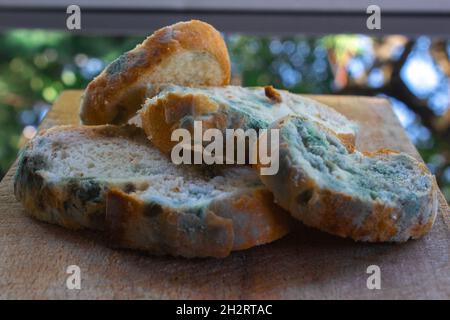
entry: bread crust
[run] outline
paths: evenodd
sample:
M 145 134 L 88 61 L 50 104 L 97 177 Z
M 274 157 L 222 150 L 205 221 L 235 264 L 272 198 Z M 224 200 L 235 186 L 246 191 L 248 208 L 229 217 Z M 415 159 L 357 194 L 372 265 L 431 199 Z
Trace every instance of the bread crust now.
M 193 131 L 193 121 L 201 121 L 203 130 L 211 128 L 220 129 L 223 133 L 227 129 L 266 129 L 272 121 L 261 121 L 260 116 L 253 118 L 245 111 L 241 112 L 238 107 L 231 107 L 236 103 L 231 95 L 237 87 L 229 86 L 220 89 L 232 91 L 228 93 L 222 92 L 215 96 L 215 88 L 188 88 L 187 92 L 183 87 L 168 85 L 160 86 L 150 86 L 149 91 L 153 97 L 147 100 L 144 106 L 139 112 L 141 118 L 142 126 L 149 138 L 157 148 L 166 153 L 170 153 L 172 149 L 178 142 L 171 140 L 172 131 L 179 128 L 187 129 Z M 285 91 L 279 91 L 270 86 L 262 88 L 243 88 L 254 90 L 260 89 L 262 94 L 259 98 L 267 97 L 274 109 L 280 108 L 279 103 L 283 102 L 281 93 L 288 97 L 294 95 Z M 353 150 L 356 139 L 356 131 L 352 133 L 348 132 L 335 133 L 345 145 L 349 151 Z M 323 104 L 323 110 L 326 114 L 319 117 L 323 119 L 329 113 L 334 116 L 345 117 Z M 312 104 L 322 105 L 311 100 Z M 208 89 L 212 92 L 205 93 Z M 331 131 L 330 127 L 325 129 Z M 161 95 L 157 96 L 161 91 Z
M 170 254 L 175 256 L 194 257 L 204 257 L 208 256 L 219 257 L 225 257 L 231 252 L 233 244 L 233 227 L 231 221 L 220 217 L 209 211 L 202 217 L 178 211 L 171 208 L 155 204 L 149 206 L 140 199 L 117 189 L 113 189 L 107 194 L 106 225 L 107 234 L 111 244 L 118 247 L 133 248 L 157 254 Z
M 165 61 L 176 54 L 185 51 L 205 53 L 213 57 L 218 63 L 222 71 L 220 78 L 211 80 L 205 79 L 204 83 L 196 85 L 214 86 L 227 85 L 230 80 L 230 61 L 225 43 L 219 32 L 210 25 L 204 22 L 196 20 L 181 22 L 160 29 L 150 36 L 134 49 L 124 54 L 113 62 L 87 86 L 81 103 L 80 116 L 82 123 L 88 125 L 109 124 L 119 124 L 124 123 L 141 107 L 145 94 L 145 84 L 133 87 L 145 74 L 149 74 L 156 68 L 164 65 Z M 190 83 L 179 83 L 185 85 Z
M 285 211 L 273 203 L 270 192 L 263 188 L 252 190 L 213 201 L 204 210 L 204 215 L 194 215 L 186 212 L 181 208 L 166 207 L 162 205 L 145 203 L 137 197 L 126 193 L 118 189 L 114 189 L 108 192 L 106 210 L 106 228 L 111 244 L 120 247 L 139 249 L 154 254 L 167 254 L 186 257 L 211 257 L 222 258 L 227 256 L 233 251 L 247 249 L 262 244 L 271 242 L 284 236 L 289 230 L 289 216 Z
M 138 183 L 132 179 L 126 179 L 110 181 L 93 178 L 52 178 L 49 173 L 50 164 L 39 156 L 39 141 L 35 138 L 26 147 L 21 154 L 14 182 L 14 189 L 16 197 L 24 206 L 28 214 L 40 220 L 76 230 L 85 228 L 102 231 L 113 246 L 142 250 L 152 254 L 166 254 L 188 257 L 225 257 L 235 250 L 241 250 L 279 239 L 288 233 L 291 220 L 289 214 L 280 207 L 274 204 L 271 193 L 261 185 L 246 189 L 240 189 L 222 196 L 214 198 L 204 207 L 179 207 L 156 202 L 145 201 L 134 191 L 139 189 Z M 133 126 L 119 126 L 105 125 L 85 127 L 67 126 L 55 127 L 41 134 L 45 135 L 76 130 L 84 130 L 90 140 L 98 136 L 118 136 L 128 139 L 149 143 L 142 130 Z
M 202 128 L 205 130 L 209 128 L 216 128 L 220 130 L 225 130 L 228 124 L 225 114 L 221 112 L 217 113 L 220 107 L 206 96 L 198 94 L 190 94 L 180 95 L 176 93 L 169 93 L 166 97 L 159 99 L 153 104 L 151 108 L 146 108 L 140 111 L 142 126 L 149 138 L 156 147 L 163 152 L 169 154 L 173 147 L 179 142 L 171 140 L 172 131 L 180 127 L 180 119 L 187 115 L 197 116 L 208 113 L 209 117 L 202 117 Z M 192 132 L 193 128 L 186 128 Z
M 321 183 L 307 173 L 304 169 L 293 162 L 294 152 L 290 149 L 296 147 L 280 134 L 280 172 L 274 176 L 263 175 L 259 176 L 269 190 L 273 191 L 277 203 L 290 212 L 292 216 L 309 226 L 316 228 L 341 237 L 348 237 L 358 241 L 379 242 L 402 242 L 407 240 L 420 238 L 430 230 L 436 217 L 438 204 L 437 193 L 437 185 L 434 177 L 429 172 L 424 164 L 410 157 L 409 162 L 412 166 L 415 166 L 423 177 L 431 181 L 430 186 L 427 190 L 416 194 L 418 207 L 407 213 L 402 201 L 389 203 L 385 202 L 378 198 L 369 200 L 344 192 L 328 189 L 326 184 Z M 374 152 L 367 152 L 363 153 L 365 157 L 380 157 L 379 161 L 383 161 L 383 156 L 401 153 L 388 149 L 384 149 Z M 287 117 L 272 126 L 281 129 L 292 117 Z

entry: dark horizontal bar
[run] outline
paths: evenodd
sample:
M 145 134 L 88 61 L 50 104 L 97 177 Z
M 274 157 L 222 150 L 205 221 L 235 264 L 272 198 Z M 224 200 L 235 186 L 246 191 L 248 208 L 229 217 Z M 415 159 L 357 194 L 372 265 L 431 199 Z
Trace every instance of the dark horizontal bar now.
M 211 23 L 218 29 L 224 32 L 234 32 L 256 34 L 317 34 L 340 33 L 358 33 L 374 35 L 391 34 L 450 36 L 450 12 L 441 12 L 408 13 L 402 12 L 382 12 L 381 21 L 382 30 L 367 30 L 366 25 L 366 20 L 368 16 L 365 12 L 355 12 L 279 11 L 271 12 L 249 11 L 179 10 L 122 10 L 94 8 L 82 10 L 81 20 L 82 28 L 81 33 L 92 33 L 125 34 L 148 33 L 162 26 L 179 21 L 193 19 L 200 19 Z M 37 28 L 73 31 L 66 30 L 66 20 L 68 16 L 64 10 L 52 8 L 38 10 L 30 8 L 25 9 L 10 7 L 6 8 L 2 7 L 0 11 L 0 30 L 16 28 Z

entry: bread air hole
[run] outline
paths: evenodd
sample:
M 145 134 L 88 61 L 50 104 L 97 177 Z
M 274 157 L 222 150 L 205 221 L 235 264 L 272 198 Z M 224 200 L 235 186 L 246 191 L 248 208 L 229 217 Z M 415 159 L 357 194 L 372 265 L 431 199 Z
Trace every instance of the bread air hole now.
M 306 206 L 311 199 L 313 195 L 313 191 L 312 189 L 308 189 L 303 191 L 297 196 L 297 203 L 302 206 Z

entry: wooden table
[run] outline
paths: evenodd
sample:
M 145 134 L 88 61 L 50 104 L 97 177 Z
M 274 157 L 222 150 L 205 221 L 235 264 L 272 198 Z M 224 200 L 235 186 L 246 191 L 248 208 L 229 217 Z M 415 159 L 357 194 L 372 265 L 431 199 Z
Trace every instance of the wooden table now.
M 339 238 L 304 227 L 299 223 L 292 234 L 274 243 L 235 253 L 225 259 L 191 259 L 145 256 L 131 251 L 110 249 L 97 234 L 90 232 L 75 232 L 37 221 L 25 215 L 21 205 L 14 199 L 12 179 L 17 167 L 13 166 L 0 184 L 0 298 L 102 299 L 119 298 L 172 299 L 176 298 L 199 299 L 351 299 L 450 298 L 450 216 L 448 207 L 441 193 L 439 214 L 431 232 L 422 239 L 401 244 L 365 244 Z M 386 100 L 378 98 L 332 96 L 313 96 L 318 100 L 326 103 L 358 122 L 362 130 L 356 143 L 363 150 L 373 150 L 383 147 L 398 149 L 419 157 L 417 152 L 405 134 Z M 56 125 L 78 123 L 78 107 L 81 91 L 67 91 L 62 94 L 49 113 L 41 126 L 45 128 Z M 78 265 L 81 270 L 81 290 L 70 290 L 66 288 L 66 268 L 70 265 Z M 369 265 L 378 265 L 381 270 L 381 290 L 369 290 L 366 285 L 368 275 L 365 271 Z

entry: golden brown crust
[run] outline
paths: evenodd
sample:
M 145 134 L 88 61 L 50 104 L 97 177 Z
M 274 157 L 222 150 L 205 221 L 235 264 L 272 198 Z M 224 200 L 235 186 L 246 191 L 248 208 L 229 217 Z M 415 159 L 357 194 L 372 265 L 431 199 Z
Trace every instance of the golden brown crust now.
M 236 215 L 239 219 L 234 225 L 239 232 L 235 232 L 235 238 L 233 250 L 240 250 L 249 248 L 260 244 L 269 243 L 282 237 L 287 234 L 292 223 L 289 213 L 274 203 L 272 192 L 264 188 L 260 188 L 249 194 L 244 194 L 235 199 L 231 202 L 234 211 L 242 214 Z
M 157 31 L 134 49 L 124 54 L 108 66 L 100 75 L 90 82 L 84 94 L 81 106 L 80 116 L 83 123 L 90 125 L 110 123 L 117 124 L 125 122 L 133 113 L 139 109 L 145 94 L 145 88 L 136 88 L 137 92 L 127 93 L 128 89 L 139 80 L 142 75 L 151 72 L 171 56 L 182 51 L 195 51 L 208 53 L 217 61 L 222 70 L 222 79 L 215 79 L 215 83 L 210 83 L 205 79 L 205 86 L 217 86 L 229 84 L 230 78 L 230 62 L 226 46 L 219 32 L 209 24 L 196 20 L 192 20 L 188 22 L 181 22 L 161 29 Z M 123 102 L 124 98 L 131 100 Z
M 360 240 L 372 242 L 382 242 L 391 241 L 398 238 L 396 241 L 405 241 L 410 238 L 415 239 L 420 238 L 430 230 L 433 224 L 435 217 L 434 213 L 427 215 L 426 212 L 434 210 L 430 207 L 433 201 L 430 194 L 429 204 L 422 208 L 424 211 L 424 216 L 428 216 L 428 220 L 424 221 L 420 221 L 410 226 L 405 230 L 400 230 L 398 223 L 398 216 L 403 213 L 397 208 L 390 207 L 380 203 L 376 203 L 370 208 L 370 212 L 361 224 L 355 224 L 355 213 L 344 215 L 342 213 L 361 206 L 360 200 L 338 193 L 324 192 L 320 196 L 321 204 L 309 204 L 305 210 L 310 211 L 314 211 L 318 219 L 306 220 L 305 224 L 312 226 L 332 234 L 342 237 L 349 237 L 356 240 Z
M 382 204 L 377 204 L 373 207 L 373 211 L 364 221 L 361 225 L 355 224 L 353 216 L 349 214 L 348 216 L 342 215 L 343 208 L 350 208 L 352 203 L 356 204 L 357 200 L 345 194 L 337 194 L 326 191 L 322 192 L 320 209 L 316 213 L 319 218 L 317 222 L 308 221 L 305 223 L 319 228 L 332 234 L 344 237 L 350 237 L 356 240 L 367 240 L 373 242 L 377 242 L 388 241 L 394 237 L 397 233 L 396 221 L 393 218 L 395 213 L 393 208 L 383 206 Z M 318 207 L 311 206 L 310 211 Z
M 364 155 L 370 157 L 374 157 L 378 155 L 384 155 L 393 154 L 397 154 L 401 152 L 387 148 L 383 148 L 378 150 L 372 151 L 366 151 L 360 152 Z
M 149 138 L 156 147 L 164 153 L 169 154 L 174 146 L 178 143 L 176 142 L 172 142 L 171 139 L 172 130 L 173 123 L 169 123 L 166 121 L 165 110 L 162 101 L 158 101 L 153 108 L 148 108 L 140 112 L 140 116 L 142 127 L 145 131 Z M 174 108 L 182 104 L 179 104 L 174 104 Z
M 204 216 L 184 212 L 182 208 L 176 209 L 162 206 L 158 204 L 147 204 L 133 194 L 128 194 L 118 189 L 113 189 L 108 194 L 106 214 L 106 229 L 112 243 L 117 246 L 139 249 L 155 254 L 167 254 L 188 257 L 215 257 L 220 258 L 229 255 L 231 251 L 247 249 L 262 244 L 272 242 L 286 235 L 289 231 L 290 219 L 288 214 L 274 203 L 270 192 L 265 189 L 259 189 L 212 202 L 205 210 Z
M 166 97 L 157 100 L 151 108 L 145 108 L 140 112 L 142 123 L 142 127 L 154 145 L 163 152 L 169 154 L 178 141 L 171 141 L 172 132 L 176 129 L 181 127 L 179 121 L 184 115 L 198 115 L 211 113 L 210 119 L 204 119 L 202 122 L 203 129 L 213 128 L 224 129 L 226 125 L 225 114 L 215 112 L 220 107 L 205 95 L 193 94 L 180 95 L 176 93 L 169 93 Z M 185 128 L 192 132 L 194 128 Z M 170 108 L 166 107 L 170 104 Z
M 207 212 L 205 217 L 200 217 L 166 208 L 158 204 L 147 204 L 133 195 L 129 195 L 118 189 L 109 191 L 107 198 L 106 223 L 106 230 L 112 244 L 119 246 L 143 250 L 155 254 L 168 254 L 187 257 L 225 257 L 231 252 L 233 243 L 233 229 L 231 221 L 217 216 L 211 212 Z
M 378 242 L 395 241 L 405 241 L 410 238 L 415 239 L 419 238 L 430 230 L 436 217 L 435 198 L 435 186 L 423 202 L 420 214 L 426 221 L 419 216 L 415 222 L 403 229 L 399 227 L 399 218 L 403 213 L 400 208 L 390 206 L 380 203 L 369 204 L 347 194 L 318 189 L 313 180 L 307 179 L 290 185 L 286 196 L 287 200 L 279 199 L 279 203 L 291 212 L 293 216 L 307 225 L 340 237 L 348 237 L 360 241 Z M 271 188 L 269 176 L 261 176 L 262 180 Z M 298 177 L 298 172 L 290 170 L 290 178 Z M 364 217 L 362 221 L 358 223 L 359 217 Z M 306 198 L 302 198 L 305 193 L 309 193 Z

